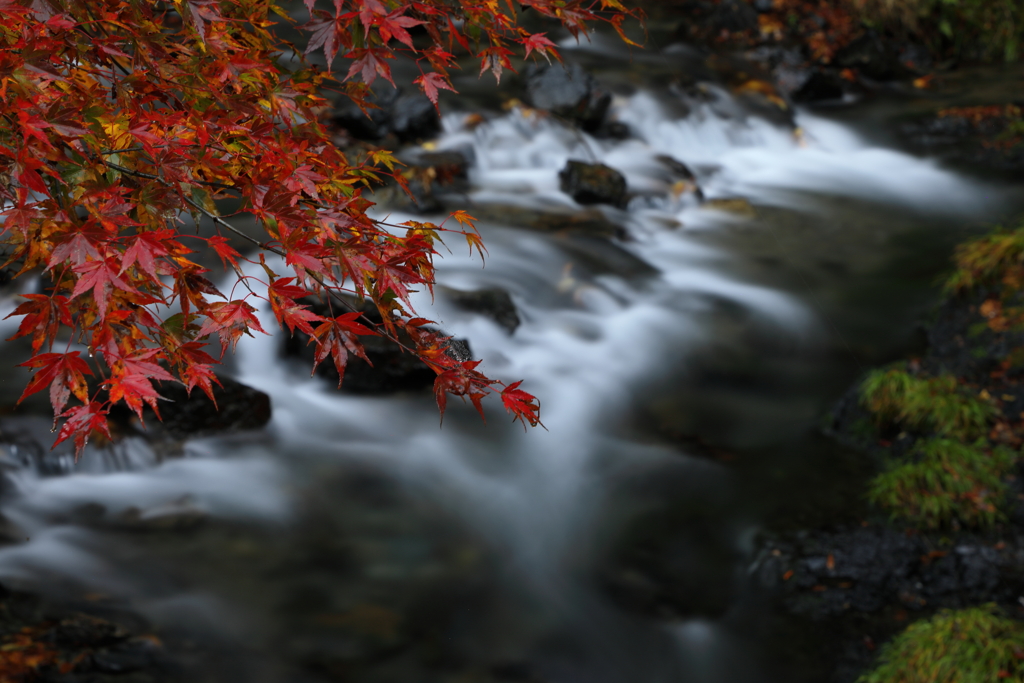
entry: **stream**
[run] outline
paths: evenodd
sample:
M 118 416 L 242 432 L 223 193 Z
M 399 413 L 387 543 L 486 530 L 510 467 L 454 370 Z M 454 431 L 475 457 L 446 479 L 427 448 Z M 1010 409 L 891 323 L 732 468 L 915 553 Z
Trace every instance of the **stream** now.
M 798 110 L 792 123 L 752 106 L 711 80 L 690 88 L 677 85 L 694 57 L 678 47 L 632 55 L 597 39 L 569 53 L 613 89 L 612 116 L 633 133 L 626 140 L 598 139 L 521 105 L 494 107 L 506 90 L 467 81 L 461 106 L 448 106 L 433 150 L 458 150 L 472 161 L 462 208 L 476 216 L 488 251 L 485 265 L 454 240 L 438 262 L 438 294 L 416 294 L 417 311 L 469 345 L 488 375 L 522 385 L 541 400 L 545 429 L 524 429 L 491 400 L 485 425 L 470 406 L 451 401 L 442 425 L 431 393 L 370 397 L 344 394 L 281 352 L 281 333 L 263 310 L 264 336 L 244 340 L 227 366 L 231 376 L 272 396 L 273 419 L 264 431 L 188 440 L 180 457 L 164 458 L 140 438 L 89 450 L 77 464 L 57 450 L 50 470 L 19 465 L 17 447 L 4 446 L 1 512 L 24 539 L 0 547 L 0 582 L 78 603 L 155 631 L 196 681 L 288 682 L 350 680 L 363 682 L 732 683 L 813 680 L 813 673 L 771 635 L 770 602 L 746 581 L 760 529 L 819 524 L 857 511 L 870 464 L 816 434 L 818 419 L 862 371 L 914 347 L 918 319 L 938 297 L 934 286 L 954 243 L 1023 207 L 1010 184 L 969 175 L 900 150 L 889 121 L 921 104 L 914 96 L 892 92 L 844 109 Z M 626 208 L 599 208 L 620 239 L 534 228 L 584 210 L 559 189 L 558 173 L 569 159 L 602 162 L 624 173 L 633 196 Z M 507 290 L 522 322 L 511 334 L 489 318 L 457 308 L 450 291 Z M 706 199 L 681 189 L 658 155 L 669 156 L 691 168 Z M 42 417 L 5 417 L 0 428 L 29 430 L 48 446 L 50 424 Z M 22 387 L 25 375 L 4 370 L 4 402 Z M 422 217 L 381 206 L 377 215 L 394 223 Z M 24 344 L 8 343 L 5 358 L 22 358 Z M 18 321 L 5 320 L 0 331 L 10 337 Z

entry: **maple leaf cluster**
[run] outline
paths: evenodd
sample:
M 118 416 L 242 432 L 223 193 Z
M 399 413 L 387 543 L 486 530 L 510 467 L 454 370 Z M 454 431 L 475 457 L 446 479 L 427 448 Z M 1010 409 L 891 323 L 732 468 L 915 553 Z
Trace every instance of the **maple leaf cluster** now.
M 629 12 L 616 0 L 525 0 L 500 6 L 498 0 L 331 0 L 329 10 L 304 0 L 311 16 L 306 54 L 323 51 L 328 72 L 310 65 L 273 32 L 286 13 L 271 0 L 0 0 L 0 230 L 17 274 L 41 274 L 42 292 L 26 295 L 13 314 L 22 317 L 16 337 L 30 337 L 33 354 L 23 365 L 35 371 L 21 398 L 48 388 L 56 422 L 64 419 L 56 443 L 72 438 L 79 453 L 92 433 L 108 434 L 107 415 L 120 402 L 142 418 L 146 405 L 159 415 L 158 382 L 180 382 L 213 398 L 215 358 L 210 344 L 232 349 L 242 336 L 263 331 L 255 312 L 264 299 L 283 329 L 309 334 L 317 363 L 332 359 L 342 377 L 349 355 L 364 356 L 360 336 L 376 335 L 413 340 L 406 347 L 437 373 L 436 392 L 442 414 L 449 394 L 469 398 L 479 410 L 483 396 L 497 391 L 516 420 L 539 425 L 538 402 L 515 383 L 507 386 L 478 372 L 478 362 L 453 359 L 442 336 L 424 331 L 410 304 L 409 292 L 433 287 L 435 247 L 446 233 L 466 238 L 471 248 L 482 248 L 470 216 L 453 213 L 455 228 L 416 222 L 391 227 L 369 218 L 363 192 L 397 163 L 388 151 L 375 150 L 363 159 L 349 158 L 335 147 L 315 114 L 328 104 L 319 93 L 332 84 L 361 103 L 377 76 L 392 81 L 389 63 L 403 52 L 422 67 L 418 84 L 435 105 L 439 89 L 450 89 L 456 51 L 474 56 L 497 77 L 510 67 L 513 48 L 558 57 L 551 40 L 518 27 L 516 4 L 557 20 L 576 35 L 592 20 L 608 21 L 618 30 Z M 202 255 L 215 254 L 240 282 L 225 296 L 206 275 Z M 369 298 L 380 312 L 380 322 L 370 322 L 350 302 Z M 313 295 L 329 303 L 329 315 L 317 315 L 301 300 Z M 268 266 L 264 253 L 281 256 L 289 271 L 279 275 Z M 346 74 L 330 69 L 338 54 L 350 60 Z M 213 231 L 186 230 L 186 220 L 213 225 Z M 242 223 L 258 225 L 258 234 L 238 228 Z M 245 261 L 263 268 L 242 270 Z

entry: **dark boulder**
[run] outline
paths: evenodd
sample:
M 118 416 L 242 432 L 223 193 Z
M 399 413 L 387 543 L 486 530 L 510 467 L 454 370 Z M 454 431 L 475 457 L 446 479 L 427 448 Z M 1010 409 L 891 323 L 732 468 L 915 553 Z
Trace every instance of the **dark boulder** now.
M 714 34 L 725 32 L 731 33 L 757 30 L 759 25 L 758 20 L 758 10 L 743 0 L 725 0 L 718 4 L 710 14 L 707 20 L 709 30 Z
M 214 402 L 199 389 L 195 389 L 189 394 L 182 384 L 165 384 L 159 388 L 160 395 L 169 400 L 159 402 L 162 429 L 169 435 L 177 438 L 206 434 L 259 429 L 270 421 L 272 411 L 270 397 L 263 392 L 226 377 L 219 377 L 221 385 L 214 385 Z M 147 419 L 147 426 L 157 421 Z
M 511 335 L 521 323 L 515 306 L 508 292 L 499 288 L 489 288 L 475 291 L 463 291 L 452 289 L 444 289 L 449 300 L 457 307 L 464 310 L 480 314 L 491 319 Z
M 559 174 L 561 190 L 572 197 L 578 204 L 608 204 L 620 207 L 625 206 L 627 185 L 625 177 L 614 169 L 603 164 L 593 164 L 575 160 L 569 160 L 566 166 Z
M 576 63 L 555 64 L 541 66 L 531 65 L 525 73 L 526 89 L 524 99 L 533 107 L 549 111 L 578 125 L 584 130 L 590 132 L 596 131 L 602 127 L 611 102 L 611 95 L 600 88 L 596 80 Z
M 360 340 L 370 364 L 355 356 L 349 356 L 341 388 L 345 393 L 364 394 L 386 394 L 405 391 L 420 391 L 432 387 L 437 375 L 417 357 L 405 350 L 394 341 L 382 336 L 361 336 Z M 283 347 L 284 355 L 301 359 L 311 367 L 314 359 L 314 345 L 309 344 L 309 336 L 297 330 L 293 336 L 286 338 Z M 449 356 L 460 361 L 469 360 L 471 356 L 468 344 L 465 340 L 452 339 L 448 341 L 446 351 Z M 338 380 L 338 372 L 333 362 L 329 359 L 317 365 L 316 374 L 336 384 Z M 380 324 L 381 320 L 379 312 L 368 301 L 359 308 L 369 321 Z M 307 301 L 314 312 L 324 316 L 332 315 L 326 305 L 317 300 Z M 406 347 L 415 348 L 414 341 L 402 334 L 399 340 Z M 434 328 L 422 327 L 425 332 L 447 336 Z
M 658 155 L 654 158 L 673 175 L 672 176 L 680 180 L 695 181 L 695 176 L 691 169 L 684 163 L 668 155 Z
M 810 103 L 840 100 L 844 97 L 845 91 L 843 79 L 839 74 L 831 70 L 815 70 L 804 80 L 802 84 L 793 91 L 791 96 L 794 102 L 803 103 Z
M 954 542 L 940 534 L 910 534 L 887 525 L 872 525 L 834 531 L 805 532 L 795 538 L 769 540 L 751 570 L 762 585 L 780 590 L 786 611 L 815 619 L 838 616 L 848 613 L 875 613 L 892 606 L 913 610 L 960 607 L 991 601 L 1013 605 L 1022 587 L 1020 549 L 1009 542 L 994 548 L 989 540 L 960 535 Z
M 873 32 L 868 32 L 840 50 L 836 56 L 835 61 L 840 67 L 855 69 L 868 78 L 879 81 L 892 80 L 910 75 L 910 71 L 901 62 L 894 46 L 889 42 L 884 40 Z
M 444 212 L 450 197 L 462 198 L 469 189 L 468 174 L 469 161 L 466 155 L 456 150 L 432 151 L 418 151 L 399 155 L 400 159 L 406 166 L 401 170 L 412 196 L 396 186 L 392 188 L 392 199 L 387 202 L 392 208 L 427 213 Z
M 441 132 L 440 118 L 437 110 L 426 96 L 418 92 L 402 93 L 395 100 L 391 108 L 391 130 L 401 142 L 410 142 L 434 137 Z
M 507 204 L 481 204 L 473 207 L 473 215 L 479 220 L 542 233 L 584 235 L 597 238 L 624 238 L 628 235 L 622 227 L 609 219 L 601 210 L 594 208 L 579 210 L 557 207 L 537 209 Z
M 421 93 L 405 93 L 385 83 L 374 88 L 367 99 L 374 106 L 364 111 L 345 96 L 337 101 L 330 120 L 333 125 L 346 131 L 353 138 L 373 142 L 380 141 L 392 134 L 401 142 L 411 142 L 436 136 L 441 131 L 440 118 L 437 111 L 427 98 Z

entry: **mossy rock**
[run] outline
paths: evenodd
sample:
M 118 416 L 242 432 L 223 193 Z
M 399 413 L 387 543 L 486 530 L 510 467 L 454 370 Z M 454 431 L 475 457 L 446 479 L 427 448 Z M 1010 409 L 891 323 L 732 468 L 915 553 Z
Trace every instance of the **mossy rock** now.
M 1024 651 L 1024 628 L 1019 622 L 1000 616 L 993 605 L 957 611 L 943 611 L 931 619 L 913 624 L 883 649 L 880 658 L 881 663 L 875 670 L 860 677 L 857 683 L 995 683 L 999 681 L 1024 682 L 1024 667 L 1020 656 Z

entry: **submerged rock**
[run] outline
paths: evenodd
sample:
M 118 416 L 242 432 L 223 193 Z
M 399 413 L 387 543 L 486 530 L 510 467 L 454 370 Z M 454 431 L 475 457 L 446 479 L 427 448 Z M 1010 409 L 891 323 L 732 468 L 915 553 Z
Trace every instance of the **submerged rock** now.
M 810 103 L 839 100 L 845 96 L 844 82 L 841 76 L 832 70 L 824 69 L 816 69 L 804 80 L 801 85 L 793 90 L 791 97 L 794 102 L 803 103 Z
M 525 73 L 526 89 L 524 98 L 532 107 L 549 111 L 578 125 L 585 131 L 592 132 L 602 127 L 611 102 L 611 95 L 600 88 L 595 79 L 576 63 L 555 63 L 541 66 L 531 65 Z
M 1024 102 L 947 108 L 901 125 L 901 132 L 914 148 L 922 152 L 940 155 L 951 161 L 965 164 L 985 172 L 1008 172 L 1012 178 L 1020 178 L 1024 167 Z
M 347 97 L 340 98 L 335 104 L 330 120 L 333 125 L 346 131 L 353 138 L 376 143 L 393 134 L 402 143 L 435 137 L 441 130 L 440 118 L 432 103 L 421 92 L 406 93 L 385 83 L 373 90 L 367 101 L 376 106 L 363 111 Z
M 611 220 L 601 211 L 597 209 L 574 210 L 558 208 L 538 209 L 506 204 L 482 204 L 472 208 L 472 214 L 480 220 L 543 233 L 585 235 L 597 238 L 621 238 L 626 236 L 625 230 Z
M 870 31 L 841 49 L 835 57 L 835 62 L 842 67 L 855 69 L 863 75 L 873 80 L 884 81 L 908 76 L 911 72 L 900 62 L 899 56 L 893 44 L 880 38 L 876 33 Z
M 618 171 L 606 165 L 575 160 L 569 160 L 559 175 L 561 190 L 573 198 L 577 203 L 585 205 L 596 204 L 608 204 L 619 207 L 625 205 L 627 184 L 625 177 Z
M 390 200 L 385 199 L 388 206 L 401 210 L 429 213 L 444 211 L 451 197 L 463 198 L 469 189 L 468 175 L 469 161 L 466 155 L 457 150 L 429 151 L 418 149 L 399 155 L 399 159 L 405 166 L 400 170 L 407 183 L 411 196 L 395 184 L 389 186 Z
M 362 336 L 360 340 L 369 363 L 353 355 L 349 356 L 341 388 L 343 392 L 359 394 L 383 394 L 407 391 L 419 391 L 431 388 L 437 375 L 418 358 L 390 339 L 382 336 Z M 282 350 L 284 355 L 302 359 L 309 367 L 313 366 L 315 345 L 309 344 L 309 336 L 297 330 L 293 336 L 285 338 Z M 467 340 L 453 339 L 447 342 L 448 355 L 461 361 L 470 360 L 471 354 Z M 333 362 L 329 358 L 317 366 L 316 373 L 337 385 L 338 373 Z M 372 304 L 366 303 L 360 309 L 370 321 L 380 323 L 380 314 Z M 311 310 L 323 316 L 332 314 L 327 305 L 318 300 L 306 301 L 311 305 Z M 403 336 L 401 342 L 412 349 L 415 345 L 411 339 Z M 437 328 L 423 327 L 427 331 L 443 335 Z
M 471 291 L 464 291 L 446 288 L 443 290 L 448 299 L 457 307 L 467 311 L 478 313 L 491 319 L 510 334 L 514 333 L 520 324 L 520 320 L 516 307 L 507 291 L 499 288 L 493 288 Z
M 195 389 L 189 394 L 183 385 L 167 383 L 160 387 L 159 392 L 166 400 L 159 403 L 161 421 L 151 414 L 145 423 L 149 426 L 159 425 L 158 430 L 173 438 L 256 429 L 264 427 L 270 420 L 272 411 L 270 397 L 265 393 L 227 377 L 219 377 L 221 385 L 214 385 L 214 402 L 201 389 Z

